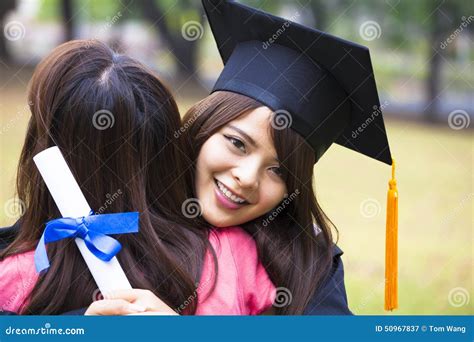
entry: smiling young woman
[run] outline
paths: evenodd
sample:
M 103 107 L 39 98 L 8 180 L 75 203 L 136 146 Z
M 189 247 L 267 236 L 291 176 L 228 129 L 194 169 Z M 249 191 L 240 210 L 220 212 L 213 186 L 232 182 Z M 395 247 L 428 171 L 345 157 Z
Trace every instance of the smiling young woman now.
M 192 122 L 184 136 L 195 170 L 194 189 L 202 207 L 202 215 L 209 225 L 223 229 L 230 226 L 240 225 L 255 239 L 260 259 L 275 287 L 285 287 L 292 295 L 291 304 L 274 308 L 277 314 L 302 314 L 315 291 L 324 281 L 331 269 L 333 244 L 331 233 L 332 225 L 318 204 L 312 185 L 313 170 L 315 159 L 313 151 L 303 138 L 290 129 L 277 129 L 272 125 L 273 111 L 252 98 L 231 92 L 217 91 L 193 106 L 184 117 L 183 122 Z M 280 205 L 286 194 L 297 193 L 286 206 Z M 278 208 L 278 212 L 271 221 L 264 219 Z

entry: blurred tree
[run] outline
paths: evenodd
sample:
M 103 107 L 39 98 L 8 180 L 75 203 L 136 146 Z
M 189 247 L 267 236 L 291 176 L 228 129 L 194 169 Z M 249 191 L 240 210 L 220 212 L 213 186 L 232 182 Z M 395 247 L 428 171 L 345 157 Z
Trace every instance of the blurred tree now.
M 323 0 L 314 0 L 310 2 L 310 6 L 311 12 L 315 21 L 315 28 L 322 31 L 326 31 L 327 30 L 328 22 L 328 12 L 329 10 L 328 6 L 328 2 Z
M 199 1 L 187 0 L 183 0 L 172 2 L 164 0 L 159 1 L 153 0 L 141 0 L 132 4 L 139 7 L 144 17 L 155 27 L 177 61 L 178 78 L 186 80 L 197 73 L 197 51 L 199 39 L 186 39 L 183 33 L 183 27 L 192 21 L 196 31 L 192 33 L 202 36 L 203 32 L 203 19 L 204 15 L 202 7 Z
M 8 13 L 16 7 L 16 0 L 2 0 L 0 3 L 0 27 L 2 31 L 0 35 L 0 61 L 7 63 L 11 62 L 11 57 L 7 47 L 5 34 L 3 34 L 4 28 L 6 24 L 5 19 Z
M 68 41 L 73 39 L 75 38 L 75 34 L 74 5 L 74 1 L 72 0 L 62 0 L 61 3 L 61 9 L 62 21 L 64 29 L 64 41 Z
M 442 80 L 441 74 L 443 62 L 445 60 L 446 50 L 440 46 L 450 35 L 455 33 L 456 29 L 461 29 L 462 16 L 469 17 L 473 7 L 472 2 L 460 0 L 440 1 L 424 0 L 423 4 L 427 14 L 431 14 L 426 21 L 427 23 L 427 32 L 429 47 L 428 55 L 429 61 L 429 72 L 426 81 L 426 103 L 424 116 L 427 121 L 436 121 L 439 110 L 440 97 L 442 92 L 441 88 Z M 472 28 L 467 25 L 466 29 L 472 32 Z
M 447 56 L 447 50 L 441 46 L 446 39 L 458 30 L 468 30 L 472 32 L 474 25 L 468 25 L 461 27 L 462 22 L 472 13 L 473 5 L 472 1 L 454 0 L 419 0 L 415 1 L 403 0 L 387 0 L 383 2 L 372 0 L 359 0 L 354 14 L 346 19 L 351 20 L 370 15 L 371 18 L 381 18 L 376 20 L 382 25 L 383 39 L 380 43 L 390 48 L 392 52 L 404 50 L 414 55 L 425 54 L 425 60 L 428 67 L 425 73 L 424 86 L 425 92 L 424 119 L 428 121 L 437 121 L 440 110 L 440 101 L 443 90 L 442 70 Z M 347 5 L 349 0 L 340 0 Z

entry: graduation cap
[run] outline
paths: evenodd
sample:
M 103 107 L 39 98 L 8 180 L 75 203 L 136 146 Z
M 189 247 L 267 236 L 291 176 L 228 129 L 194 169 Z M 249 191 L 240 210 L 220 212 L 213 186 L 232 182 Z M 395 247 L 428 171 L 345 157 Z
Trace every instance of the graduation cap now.
M 388 195 L 386 275 L 386 310 L 392 310 L 398 306 L 397 295 L 397 192 L 392 159 L 386 133 L 368 48 L 360 45 L 235 2 L 220 0 L 202 0 L 203 4 L 222 59 L 225 66 L 212 91 L 231 91 L 254 99 L 273 110 L 275 114 L 285 114 L 288 125 L 303 137 L 312 148 L 318 161 L 330 146 L 335 143 L 392 166 L 392 178 Z

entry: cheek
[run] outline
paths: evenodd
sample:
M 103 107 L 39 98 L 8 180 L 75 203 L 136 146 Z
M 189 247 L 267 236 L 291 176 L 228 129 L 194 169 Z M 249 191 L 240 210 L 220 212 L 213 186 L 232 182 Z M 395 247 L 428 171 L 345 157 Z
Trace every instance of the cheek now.
M 260 201 L 261 208 L 263 212 L 267 212 L 271 210 L 277 206 L 283 199 L 286 192 L 286 187 L 283 183 L 279 184 L 275 184 L 274 182 L 270 182 L 265 184 L 261 187 L 260 194 Z
M 213 137 L 211 137 L 202 146 L 197 159 L 196 168 L 197 177 L 198 181 L 204 177 L 205 177 L 211 167 L 212 169 L 212 156 L 216 153 L 215 149 L 219 147 L 213 142 Z
M 230 162 L 233 158 L 229 156 L 229 151 L 218 138 L 217 136 L 212 136 L 203 145 L 197 159 L 196 168 L 196 194 L 201 197 L 208 195 L 207 192 L 213 193 L 214 181 L 213 179 L 216 173 L 222 172 L 230 168 Z

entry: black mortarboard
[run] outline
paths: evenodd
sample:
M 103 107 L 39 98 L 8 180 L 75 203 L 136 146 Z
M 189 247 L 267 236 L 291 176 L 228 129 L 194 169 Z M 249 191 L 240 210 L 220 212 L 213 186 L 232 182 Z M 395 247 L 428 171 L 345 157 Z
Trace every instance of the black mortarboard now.
M 214 87 L 213 91 L 223 90 L 235 92 L 255 99 L 275 111 L 290 113 L 291 127 L 309 143 L 315 152 L 317 161 L 334 142 L 390 165 L 392 162 L 368 49 L 362 46 L 238 3 L 220 0 L 202 0 L 220 53 L 225 66 Z

